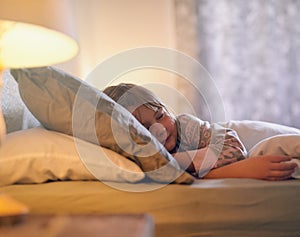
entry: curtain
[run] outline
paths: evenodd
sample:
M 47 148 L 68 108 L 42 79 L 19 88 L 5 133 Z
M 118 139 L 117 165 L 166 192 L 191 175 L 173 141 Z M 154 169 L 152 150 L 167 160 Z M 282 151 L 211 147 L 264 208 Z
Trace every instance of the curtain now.
M 216 83 L 224 105 L 226 120 L 241 120 L 245 119 L 269 121 L 296 127 L 300 127 L 300 0 L 220 0 L 216 1 L 206 0 L 175 0 L 175 7 L 177 28 L 178 45 L 178 49 L 192 55 L 207 69 Z M 199 99 L 195 96 L 194 104 L 199 106 L 196 109 L 200 115 L 207 116 L 207 112 L 202 109 L 202 104 L 198 103 Z M 193 53 L 188 51 L 188 44 L 196 46 Z M 191 35 L 191 28 L 195 29 L 195 33 Z

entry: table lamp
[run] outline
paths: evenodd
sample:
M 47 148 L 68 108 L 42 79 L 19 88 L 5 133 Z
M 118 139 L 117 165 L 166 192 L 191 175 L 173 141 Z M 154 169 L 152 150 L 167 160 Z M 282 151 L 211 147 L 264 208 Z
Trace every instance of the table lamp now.
M 46 66 L 63 62 L 70 59 L 76 55 L 78 51 L 78 44 L 68 35 L 70 32 L 70 22 L 71 18 L 69 10 L 70 8 L 68 0 L 45 0 L 41 1 L 37 0 L 1 0 L 0 11 L 0 91 L 2 86 L 2 73 L 5 68 L 14 68 L 35 67 Z M 0 218 L 7 217 L 10 213 L 17 216 L 19 210 L 21 215 L 27 212 L 26 206 L 14 201 L 13 199 L 3 194 L 0 194 Z M 5 137 L 6 129 L 1 107 L 1 96 L 0 98 L 0 149 Z

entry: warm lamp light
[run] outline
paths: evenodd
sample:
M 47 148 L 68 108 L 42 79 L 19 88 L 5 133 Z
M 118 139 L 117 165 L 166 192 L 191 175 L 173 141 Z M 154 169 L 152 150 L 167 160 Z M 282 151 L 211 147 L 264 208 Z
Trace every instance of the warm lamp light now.
M 45 0 L 41 1 L 33 0 L 1 0 L 0 9 L 0 68 L 37 67 L 60 63 L 72 58 L 77 54 L 78 50 L 77 42 L 71 38 L 73 31 L 72 16 L 70 10 L 71 8 L 69 0 Z
M 77 43 L 71 38 L 65 34 L 36 25 L 9 21 L 4 21 L 0 19 L 0 65 L 4 68 L 36 67 L 60 63 L 70 59 L 76 55 L 78 51 Z
M 2 78 L 3 69 L 8 68 L 33 67 L 37 67 L 60 63 L 70 59 L 76 55 L 78 51 L 77 43 L 68 35 L 70 27 L 70 23 L 66 21 L 71 18 L 68 14 L 69 4 L 69 0 L 45 0 L 41 1 L 37 0 L 1 0 L 0 11 L 0 96 L 1 96 Z M 16 220 L 21 216 L 28 213 L 28 209 L 23 205 L 4 195 L 0 195 L 0 223 L 8 217 L 12 218 Z M 5 136 L 6 128 L 1 109 L 1 97 L 0 98 L 0 150 Z

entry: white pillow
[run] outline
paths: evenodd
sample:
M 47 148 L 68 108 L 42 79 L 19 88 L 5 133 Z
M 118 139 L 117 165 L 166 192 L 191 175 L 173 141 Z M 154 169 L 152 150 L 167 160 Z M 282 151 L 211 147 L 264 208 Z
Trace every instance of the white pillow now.
M 300 178 L 300 135 L 296 134 L 287 134 L 285 135 L 279 135 L 268 138 L 263 140 L 254 146 L 249 152 L 249 157 L 252 157 L 262 155 L 285 155 L 290 156 L 296 158 L 291 161 L 297 163 L 298 165 L 294 174 L 293 173 L 293 177 L 298 178 Z
M 111 150 L 77 139 L 76 140 L 71 136 L 37 127 L 31 129 L 19 131 L 8 134 L 4 143 L 0 150 L 0 185 L 7 185 L 17 183 L 41 183 L 50 180 L 97 180 L 97 178 L 102 181 L 135 182 L 142 180 L 145 176 L 139 167 L 133 162 L 119 154 Z M 80 156 L 85 156 L 85 162 L 94 162 L 93 167 L 98 170 L 91 173 L 98 175 L 95 178 L 87 169 L 81 160 Z
M 286 126 L 267 122 L 259 121 L 243 120 L 239 121 L 231 120 L 231 121 L 219 123 L 221 125 L 232 129 L 236 131 L 239 137 L 247 150 L 248 151 L 259 142 L 265 139 L 276 135 L 285 134 L 299 134 L 300 136 L 300 130 L 296 128 Z

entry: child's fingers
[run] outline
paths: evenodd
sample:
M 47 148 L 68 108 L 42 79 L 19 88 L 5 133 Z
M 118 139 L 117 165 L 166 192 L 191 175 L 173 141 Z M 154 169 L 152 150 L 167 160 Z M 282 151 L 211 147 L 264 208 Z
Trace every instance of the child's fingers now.
M 271 156 L 271 162 L 277 163 L 282 162 L 291 161 L 292 159 L 292 157 L 286 156 Z
M 268 177 L 271 180 L 282 180 L 290 178 L 294 171 L 295 170 L 291 169 L 289 170 L 279 170 L 271 171 Z
M 279 163 L 273 163 L 271 166 L 271 170 L 275 170 L 276 172 L 276 170 L 280 171 L 289 170 L 294 170 L 297 166 L 297 164 L 292 162 L 281 162 Z

